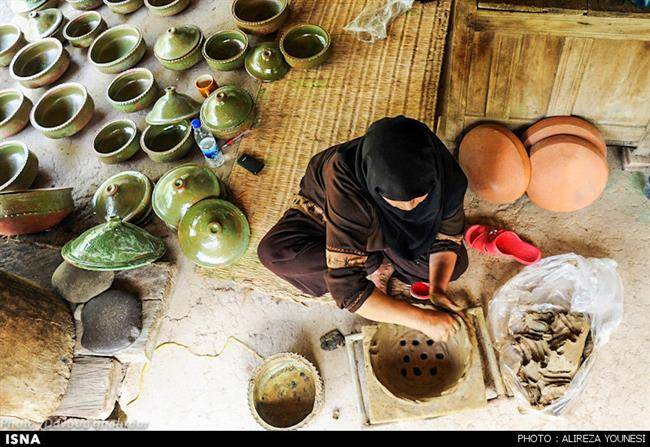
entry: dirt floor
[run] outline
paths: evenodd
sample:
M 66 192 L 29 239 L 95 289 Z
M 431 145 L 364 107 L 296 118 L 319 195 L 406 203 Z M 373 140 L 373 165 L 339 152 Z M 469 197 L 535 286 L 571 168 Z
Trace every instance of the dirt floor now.
M 158 350 L 142 376 L 142 365 L 130 365 L 120 403 L 129 420 L 147 424 L 153 429 L 259 429 L 249 412 L 246 398 L 249 375 L 260 360 L 236 341 L 224 346 L 229 337 L 235 337 L 264 357 L 283 351 L 301 352 L 318 366 L 325 383 L 325 403 L 322 411 L 308 429 L 363 429 L 356 407 L 356 399 L 344 349 L 326 353 L 319 349 L 319 336 L 336 327 L 345 334 L 358 330 L 365 320 L 327 305 L 303 305 L 273 300 L 232 284 L 198 277 L 192 264 L 178 256 L 177 239 L 156 221 L 147 228 L 165 238 L 172 260 L 176 259 L 179 267 L 169 308 L 161 327 L 159 342 L 173 341 L 188 348 L 175 345 Z M 600 354 L 585 389 L 572 413 L 565 418 L 545 418 L 519 412 L 515 401 L 506 399 L 491 402 L 485 409 L 430 420 L 390 425 L 378 428 L 442 429 L 647 429 L 650 410 L 650 393 L 647 318 L 650 308 L 650 285 L 648 281 L 650 246 L 650 204 L 642 194 L 643 176 L 621 172 L 616 150 L 609 153 L 611 176 L 604 197 L 586 210 L 569 214 L 554 214 L 540 210 L 525 198 L 507 206 L 490 206 L 468 194 L 466 205 L 470 221 L 501 225 L 515 230 L 541 247 L 545 256 L 573 251 L 584 256 L 608 257 L 617 260 L 625 288 L 625 314 L 623 322 Z M 97 73 L 85 59 L 85 51 L 70 49 L 74 63 L 63 79 L 84 82 L 97 102 L 97 113 L 89 128 L 72 140 L 45 141 L 31 127 L 16 137 L 34 149 L 42 165 L 38 185 L 75 186 L 75 200 L 80 210 L 51 238 L 69 239 L 81 227 L 88 227 L 88 201 L 101 181 L 114 173 L 128 169 L 139 169 L 155 179 L 171 166 L 153 164 L 141 153 L 132 162 L 114 167 L 101 165 L 91 153 L 91 140 L 101 125 L 118 116 L 104 100 L 104 91 L 112 76 Z M 486 306 L 497 288 L 521 269 L 517 264 L 470 253 L 470 271 L 453 287 L 459 292 Z M 231 27 L 228 0 L 211 1 L 210 15 L 194 6 L 182 15 L 172 19 L 148 20 L 144 8 L 125 20 L 142 27 L 148 44 L 171 23 L 197 23 L 206 34 Z M 182 75 L 164 70 L 156 63 L 150 50 L 142 64 L 155 72 L 162 87 L 178 82 L 181 91 L 192 92 L 192 79 L 208 70 L 204 64 Z M 255 86 L 243 73 L 219 75 L 218 83 L 236 82 L 254 92 Z M 101 11 L 111 26 L 125 21 L 102 6 Z M 4 68 L 0 77 L 0 88 L 15 86 Z M 14 21 L 7 9 L 0 12 L 0 21 Z M 132 116 L 143 130 L 144 112 Z M 45 90 L 25 91 L 35 101 Z M 68 18 L 77 14 L 65 4 L 63 11 Z

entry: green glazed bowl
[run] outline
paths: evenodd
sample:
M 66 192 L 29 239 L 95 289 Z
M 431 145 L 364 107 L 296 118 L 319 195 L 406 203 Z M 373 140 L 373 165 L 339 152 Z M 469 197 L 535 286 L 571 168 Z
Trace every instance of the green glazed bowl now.
M 254 122 L 255 114 L 255 108 L 253 99 L 247 91 L 236 86 L 228 85 L 215 90 L 204 102 L 201 108 L 200 117 L 201 122 L 207 126 L 215 137 L 222 139 L 229 139 L 233 138 L 242 132 L 251 128 Z
M 95 214 L 103 221 L 110 220 L 111 216 L 116 216 L 126 222 L 130 222 L 138 225 L 150 217 L 152 209 L 151 199 L 153 186 L 151 180 L 145 175 L 137 171 L 123 171 L 109 178 L 98 188 L 93 197 L 92 204 Z
M 63 47 L 61 42 L 54 38 L 47 38 L 40 41 L 28 44 L 21 49 L 13 58 L 10 65 L 10 74 L 13 79 L 17 81 L 25 87 L 30 89 L 42 87 L 50 84 L 58 80 L 65 72 L 69 66 L 70 62 L 70 58 L 68 52 Z
M 222 267 L 235 263 L 247 250 L 250 240 L 250 229 L 247 219 L 240 209 L 229 202 L 215 198 L 207 198 L 193 205 L 185 214 L 181 220 L 178 230 L 179 243 L 183 254 L 196 264 L 207 268 Z
M 232 7 L 232 14 L 238 28 L 247 33 L 257 35 L 264 35 L 276 32 L 284 23 L 289 15 L 289 0 L 234 0 Z
M 144 0 L 103 0 L 106 5 L 115 13 L 120 14 L 129 14 L 137 10 L 144 5 Z
M 47 230 L 56 225 L 74 210 L 74 204 L 71 193 L 73 188 L 48 188 L 46 189 L 36 189 L 6 192 L 0 193 L 0 235 L 10 236 L 35 233 Z
M 192 137 L 192 129 L 187 120 L 179 123 L 157 126 L 148 126 L 142 134 L 141 141 L 141 146 L 150 159 L 156 162 L 164 163 L 178 160 L 186 156 L 194 144 Z
M 105 31 L 96 38 L 91 45 L 88 51 L 88 56 L 91 63 L 103 73 L 112 74 L 120 73 L 136 65 L 143 57 L 146 51 L 146 45 L 141 33 L 136 27 L 124 24 L 116 26 Z
M 5 24 L 0 24 L 0 66 L 4 67 L 8 66 L 16 53 L 27 43 L 19 27 L 13 24 L 7 23 Z
M 98 8 L 103 4 L 103 0 L 66 0 L 74 9 L 86 11 L 87 10 L 92 10 Z
M 121 119 L 110 122 L 102 128 L 96 136 L 93 142 L 93 149 L 101 162 L 107 164 L 116 164 L 127 160 L 133 157 L 140 148 L 139 136 L 139 132 L 136 125 L 133 121 L 126 119 Z
M 77 133 L 85 127 L 91 119 L 94 111 L 94 102 L 84 86 L 78 83 L 65 83 L 56 86 L 47 91 L 38 101 L 31 111 L 30 120 L 33 126 L 49 138 L 56 139 L 71 136 Z
M 172 16 L 177 14 L 181 12 L 189 6 L 191 0 L 144 0 L 144 4 L 149 10 L 152 15 L 163 16 Z
M 27 147 L 24 143 L 17 141 L 7 141 L 0 144 L 0 191 L 8 192 L 6 191 L 26 190 L 31 186 L 36 177 L 38 169 L 38 159 Z
M 244 65 L 245 55 L 249 45 L 249 40 L 247 36 L 244 32 L 237 30 L 226 30 L 214 34 L 205 41 L 202 52 L 205 59 L 210 67 L 217 71 L 231 71 L 240 68 Z
M 329 55 L 331 46 L 331 39 L 329 33 L 320 26 L 307 24 L 302 24 L 290 28 L 280 39 L 280 48 L 287 62 L 292 68 L 299 69 L 310 69 L 322 65 L 327 59 Z
M 221 193 L 221 187 L 219 179 L 209 168 L 193 164 L 187 164 L 175 168 L 164 174 L 157 182 L 153 192 L 153 209 L 156 215 L 172 229 L 176 230 L 180 221 L 189 208 L 196 203 L 208 197 L 219 197 Z
M 197 26 L 191 25 L 182 25 L 184 26 L 171 27 L 159 36 L 154 46 L 154 54 L 156 58 L 163 67 L 176 71 L 185 71 L 198 63 L 202 60 L 201 49 L 203 39 L 203 35 L 201 31 Z
M 22 16 L 27 17 L 29 13 L 34 11 L 38 11 L 50 8 L 55 8 L 58 6 L 59 0 L 9 0 L 9 5 L 13 12 Z
M 271 82 L 276 81 L 284 77 L 290 69 L 276 43 L 272 42 L 267 42 L 259 45 L 253 48 L 246 57 L 245 66 L 247 73 L 252 77 L 263 82 Z
M 5 89 L 0 91 L 0 140 L 14 135 L 23 130 L 29 121 L 29 115 L 32 108 L 32 103 L 23 93 L 16 89 Z
M 145 68 L 134 68 L 124 72 L 113 79 L 107 89 L 106 95 L 109 103 L 118 111 L 126 113 L 130 113 L 144 109 L 150 106 L 157 98 L 160 92 L 157 84 L 151 71 Z
M 65 39 L 69 41 L 71 45 L 81 48 L 85 48 L 89 47 L 97 36 L 107 29 L 107 24 L 99 13 L 95 11 L 89 11 L 79 15 L 65 25 L 63 29 L 63 35 Z

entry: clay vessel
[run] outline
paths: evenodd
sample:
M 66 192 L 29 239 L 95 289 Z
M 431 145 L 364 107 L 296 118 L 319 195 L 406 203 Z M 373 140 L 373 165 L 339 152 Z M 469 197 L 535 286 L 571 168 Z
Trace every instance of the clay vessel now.
M 152 161 L 164 163 L 175 161 L 185 157 L 194 146 L 194 141 L 192 137 L 192 128 L 186 120 L 178 123 L 156 126 L 148 126 L 142 134 L 141 141 L 142 148 Z
M 101 33 L 107 29 L 107 24 L 99 13 L 95 11 L 89 11 L 79 15 L 66 24 L 63 29 L 63 35 L 65 39 L 69 41 L 71 45 L 81 48 L 88 48 L 92 43 Z
M 75 9 L 84 11 L 91 10 L 98 8 L 103 4 L 103 0 L 65 0 Z
M 50 229 L 60 222 L 74 210 L 74 205 L 71 193 L 72 188 L 49 188 L 47 189 L 37 189 L 7 192 L 0 193 L 0 235 L 9 236 L 36 233 Z
M 130 113 L 142 110 L 148 107 L 158 98 L 160 91 L 152 73 L 147 68 L 133 68 L 122 73 L 114 78 L 109 85 L 106 92 L 108 102 L 118 111 L 126 113 Z
M 3 24 L 0 24 L 0 66 L 5 67 L 9 65 L 14 56 L 26 43 L 26 41 L 23 36 L 22 32 L 18 26 L 10 23 Z
M 597 147 L 603 156 L 607 157 L 607 148 L 605 140 L 600 132 L 594 125 L 583 119 L 573 116 L 557 116 L 543 119 L 530 126 L 523 134 L 522 139 L 527 149 L 542 140 L 551 136 L 563 134 L 571 135 L 585 139 Z
M 172 124 L 187 120 L 196 117 L 199 113 L 201 108 L 201 104 L 189 96 L 178 92 L 174 86 L 165 88 L 165 93 L 162 97 L 158 99 L 151 111 L 146 115 L 146 122 L 150 125 L 161 125 Z
M 93 196 L 92 205 L 95 213 L 101 221 L 106 221 L 115 215 L 124 221 L 138 225 L 143 223 L 150 217 L 152 210 L 152 203 L 151 199 L 153 186 L 151 180 L 143 174 L 137 171 L 125 171 L 112 176 L 102 183 Z
M 38 160 L 35 154 L 30 151 L 24 143 L 17 141 L 8 141 L 0 143 L 0 191 L 4 192 L 29 189 L 36 177 L 38 170 Z
M 467 177 L 470 189 L 482 199 L 495 204 L 512 203 L 524 194 L 529 183 L 531 170 L 529 157 L 522 143 L 510 130 L 503 126 L 495 124 L 482 124 L 469 131 L 462 139 L 459 151 L 459 163 Z
M 102 72 L 109 74 L 121 73 L 137 64 L 143 57 L 146 51 L 146 44 L 140 31 L 134 26 L 124 24 L 116 26 L 105 31 L 96 38 L 91 45 L 88 51 L 88 55 L 90 62 Z
M 184 71 L 199 63 L 202 59 L 202 50 L 203 36 L 201 30 L 197 27 L 193 25 L 186 25 L 182 26 L 168 28 L 157 40 L 154 46 L 154 54 L 157 59 L 165 68 L 176 71 Z
M 35 11 L 39 11 L 51 8 L 54 8 L 58 6 L 59 0 L 9 0 L 9 5 L 12 11 L 16 14 L 26 17 L 28 17 L 29 13 Z
M 191 0 L 144 0 L 144 4 L 152 15 L 163 16 L 172 16 L 180 13 L 190 5 Z
M 63 36 L 62 31 L 66 21 L 62 13 L 56 8 L 50 8 L 39 11 L 34 11 L 29 13 L 29 18 L 26 25 L 25 39 L 29 42 L 35 42 L 48 37 L 54 37 L 60 40 L 63 40 Z
M 608 169 L 607 162 L 600 149 L 588 141 L 584 139 L 570 135 L 557 135 L 542 140 L 531 147 L 531 158 L 532 174 L 527 193 L 532 202 L 544 209 L 556 212 L 569 212 L 579 210 L 593 203 L 603 192 L 607 184 L 608 176 Z
M 203 46 L 203 56 L 211 68 L 218 71 L 231 71 L 240 68 L 244 65 L 245 55 L 249 45 L 249 40 L 244 32 L 237 30 L 228 30 L 218 32 L 208 37 Z
M 32 102 L 20 91 L 16 89 L 5 89 L 0 91 L 0 140 L 14 135 L 23 130 L 29 121 L 29 117 L 32 106 Z
M 245 66 L 247 73 L 254 78 L 263 82 L 271 82 L 276 81 L 284 77 L 290 69 L 276 43 L 267 42 L 259 45 L 253 48 L 246 57 Z
M 103 0 L 106 5 L 115 13 L 120 14 L 129 14 L 134 12 L 144 5 L 144 0 Z
M 326 61 L 329 56 L 331 47 L 331 39 L 329 33 L 320 26 L 307 24 L 300 24 L 292 27 L 284 33 L 280 40 L 280 48 L 288 64 L 295 69 L 310 69 L 321 65 Z
M 101 129 L 94 139 L 93 144 L 93 148 L 102 163 L 109 164 L 114 164 L 126 161 L 133 157 L 140 149 L 139 134 L 138 128 L 132 120 L 124 119 L 120 119 L 108 123 Z
M 255 113 L 255 106 L 252 98 L 247 91 L 232 85 L 227 85 L 218 89 L 208 97 L 201 108 L 200 118 L 202 123 L 206 125 L 217 138 L 226 139 L 233 138 L 242 132 L 251 128 L 254 123 Z
M 58 80 L 65 72 L 69 66 L 70 62 L 70 58 L 68 52 L 63 48 L 62 44 L 58 39 L 52 38 L 48 38 L 37 42 L 31 43 L 23 47 L 13 58 L 10 65 L 10 73 L 11 77 L 25 87 L 33 89 L 48 85 Z
M 195 86 L 201 95 L 206 98 L 219 87 L 216 82 L 212 76 L 208 74 L 205 75 L 202 75 L 196 78 L 195 82 Z
M 94 112 L 94 102 L 84 86 L 78 83 L 65 83 L 56 86 L 47 91 L 38 101 L 31 111 L 30 120 L 33 126 L 49 138 L 55 139 L 72 136 L 82 130 L 91 119 Z
M 279 30 L 289 16 L 289 0 L 234 0 L 232 7 L 232 14 L 238 28 L 247 33 L 257 35 L 264 35 L 273 33 Z

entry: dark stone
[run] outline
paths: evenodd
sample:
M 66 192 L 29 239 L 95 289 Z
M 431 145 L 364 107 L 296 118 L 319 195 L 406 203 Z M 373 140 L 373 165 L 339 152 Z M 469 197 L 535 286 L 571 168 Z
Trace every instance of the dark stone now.
M 52 277 L 52 285 L 59 294 L 69 302 L 78 304 L 84 303 L 110 288 L 113 282 L 115 275 L 112 271 L 93 271 L 80 269 L 64 261 L 55 271 Z
M 345 346 L 345 338 L 341 332 L 337 329 L 335 329 L 325 334 L 320 338 L 321 348 L 326 351 L 332 351 L 336 349 L 340 346 Z
M 140 334 L 142 327 L 142 303 L 138 297 L 130 293 L 119 290 L 109 290 L 87 301 L 82 310 L 81 315 L 83 330 L 81 345 L 85 348 L 99 354 L 112 354 L 133 344 Z

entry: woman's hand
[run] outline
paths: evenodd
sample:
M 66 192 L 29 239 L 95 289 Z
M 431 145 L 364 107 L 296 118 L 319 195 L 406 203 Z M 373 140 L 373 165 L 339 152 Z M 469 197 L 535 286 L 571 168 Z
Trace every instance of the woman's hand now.
M 460 329 L 460 324 L 457 319 L 452 316 L 452 314 L 446 312 L 430 310 L 427 310 L 422 312 L 422 321 L 418 325 L 417 329 L 424 333 L 436 342 L 442 342 L 446 341 Z

